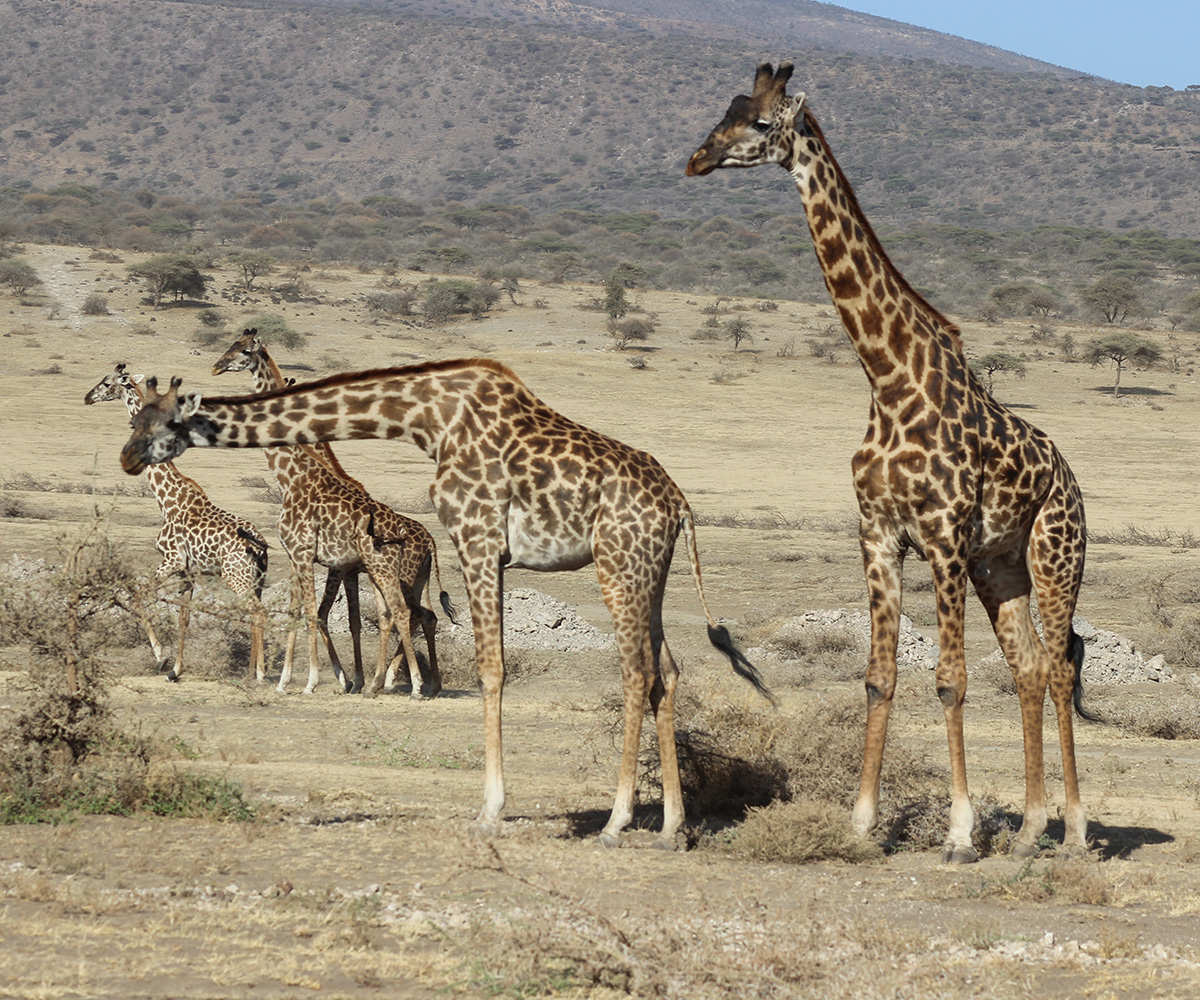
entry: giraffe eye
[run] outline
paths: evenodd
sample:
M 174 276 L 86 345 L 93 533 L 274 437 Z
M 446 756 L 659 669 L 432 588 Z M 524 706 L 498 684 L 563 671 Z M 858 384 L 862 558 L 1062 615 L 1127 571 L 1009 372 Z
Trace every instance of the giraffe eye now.
M 769 121 L 758 119 L 751 124 L 754 130 L 760 133 L 765 133 L 770 130 L 771 124 Z

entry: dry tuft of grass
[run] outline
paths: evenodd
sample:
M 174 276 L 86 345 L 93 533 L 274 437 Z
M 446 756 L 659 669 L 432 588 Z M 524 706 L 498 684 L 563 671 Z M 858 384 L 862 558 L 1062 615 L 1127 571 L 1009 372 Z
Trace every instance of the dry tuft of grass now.
M 845 809 L 828 803 L 802 800 L 790 802 L 777 801 L 763 807 L 751 809 L 743 822 L 731 832 L 728 849 L 735 855 L 749 859 L 797 864 L 825 860 L 839 860 L 851 863 L 860 863 L 881 857 L 884 851 L 875 841 L 857 834 L 851 826 L 849 814 Z
M 997 898 L 1024 903 L 1044 902 L 1053 898 L 1070 904 L 1109 905 L 1113 900 L 1112 885 L 1101 863 L 1085 858 L 1055 859 L 1043 862 L 1031 857 L 1014 873 L 1004 878 L 993 880 L 985 879 L 972 895 Z

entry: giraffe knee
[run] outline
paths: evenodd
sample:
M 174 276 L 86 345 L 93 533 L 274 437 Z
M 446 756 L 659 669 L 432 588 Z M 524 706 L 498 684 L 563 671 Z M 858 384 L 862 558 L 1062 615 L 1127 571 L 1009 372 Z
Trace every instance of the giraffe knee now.
M 937 696 L 945 708 L 956 708 L 960 707 L 965 699 L 965 687 L 960 687 L 956 685 L 939 685 L 937 688 Z

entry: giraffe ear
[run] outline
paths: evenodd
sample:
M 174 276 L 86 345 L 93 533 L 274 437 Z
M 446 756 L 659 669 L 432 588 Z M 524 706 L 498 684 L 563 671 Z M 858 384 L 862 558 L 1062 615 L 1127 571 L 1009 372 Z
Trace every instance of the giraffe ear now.
M 194 390 L 185 393 L 180 404 L 180 416 L 185 419 L 189 418 L 197 412 L 201 404 L 202 398 L 201 392 Z
M 129 376 L 132 383 L 136 385 L 144 382 L 146 377 L 142 374 L 134 374 Z
M 794 119 L 802 116 L 803 109 L 806 102 L 806 94 L 803 92 L 798 92 L 791 97 L 790 102 L 790 112 Z

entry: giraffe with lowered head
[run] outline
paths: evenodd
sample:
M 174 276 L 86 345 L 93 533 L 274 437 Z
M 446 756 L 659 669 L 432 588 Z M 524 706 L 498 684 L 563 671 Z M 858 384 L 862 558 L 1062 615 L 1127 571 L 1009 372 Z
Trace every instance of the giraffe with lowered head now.
M 176 660 L 166 679 L 177 682 L 183 671 L 185 640 L 190 614 L 190 599 L 196 576 L 217 575 L 248 604 L 252 617 L 249 671 L 254 672 L 259 683 L 264 680 L 264 640 L 266 613 L 261 600 L 267 565 L 267 542 L 252 524 L 214 505 L 196 481 L 184 476 L 170 462 L 147 468 L 147 479 L 164 518 L 155 544 L 163 557 L 154 575 L 159 586 L 176 576 L 180 582 Z M 122 400 L 133 417 L 144 403 L 139 384 L 144 376 L 128 374 L 126 363 L 121 363 L 85 395 L 85 404 Z M 161 670 L 168 660 L 148 619 L 143 616 L 143 623 Z
M 1048 436 L 996 402 L 968 368 L 959 329 L 910 286 L 884 252 L 803 95 L 785 93 L 793 66 L 759 65 L 752 94 L 735 97 L 725 116 L 687 163 L 687 175 L 705 175 L 716 169 L 778 163 L 789 172 L 799 190 L 826 285 L 867 376 L 872 396 L 868 430 L 852 464 L 871 614 L 871 650 L 865 679 L 867 695 L 866 744 L 860 794 L 852 815 L 856 828 L 865 833 L 876 823 L 882 753 L 894 691 L 904 555 L 910 550 L 930 563 L 937 601 L 939 649 L 935 686 L 945 714 L 951 762 L 952 806 L 943 859 L 951 863 L 977 860 L 971 836 L 975 818 L 968 794 L 963 733 L 963 704 L 965 696 L 964 615 L 968 582 L 974 585 L 1014 675 L 1023 723 L 1026 796 L 1024 820 L 1012 849 L 1019 856 L 1035 855 L 1046 821 L 1041 712 L 1047 686 L 1057 714 L 1065 789 L 1065 851 L 1086 851 L 1086 822 L 1078 786 L 1071 707 L 1082 713 L 1080 679 L 1084 645 L 1071 626 L 1084 566 L 1086 535 L 1083 502 L 1074 475 Z M 1039 638 L 1030 613 L 1030 590 L 1035 592 L 1044 631 Z
M 278 529 L 291 565 L 293 609 L 302 604 L 309 622 L 310 673 L 305 693 L 311 693 L 318 681 L 317 632 L 323 637 L 336 673 L 346 691 L 359 690 L 371 697 L 383 688 L 387 671 L 387 644 L 394 624 L 410 671 L 412 698 L 423 699 L 422 680 L 412 640 L 418 625 L 425 635 L 430 667 L 429 697 L 435 696 L 442 690 L 435 645 L 436 615 L 420 603 L 433 574 L 436 578 L 444 611 L 455 621 L 449 596 L 441 587 L 434 538 L 423 525 L 371 497 L 364 487 L 345 472 L 327 443 L 266 449 L 267 462 L 281 489 L 282 501 Z M 245 330 L 213 366 L 213 375 L 234 371 L 250 371 L 257 394 L 284 387 L 284 377 L 254 328 Z M 379 649 L 374 682 L 364 687 L 361 653 L 358 576 L 363 569 L 369 573 L 379 612 Z M 327 619 L 339 582 L 345 587 L 355 661 L 355 680 L 352 686 L 345 677 L 328 632 Z M 314 596 L 313 562 L 329 567 L 326 592 L 318 608 Z M 295 627 L 289 634 L 279 689 L 283 691 L 290 680 L 296 635 Z
M 734 646 L 726 628 L 717 624 L 704 599 L 691 510 L 681 491 L 653 457 L 574 422 L 541 402 L 508 367 L 490 359 L 467 359 L 340 375 L 254 397 L 203 398 L 197 393 L 179 394 L 177 380 L 160 396 L 150 381 L 151 399 L 135 420 L 133 433 L 122 453 L 122 466 L 133 475 L 150 463 L 169 461 L 190 446 L 259 447 L 349 439 L 384 438 L 409 440 L 438 464 L 430 497 L 459 554 L 470 600 L 485 719 L 485 787 L 483 804 L 473 830 L 484 835 L 495 832 L 505 800 L 501 747 L 501 705 L 504 676 L 502 612 L 503 575 L 507 567 L 549 571 L 577 569 L 594 562 L 603 596 L 614 620 L 624 691 L 625 727 L 617 794 L 600 842 L 613 847 L 632 816 L 639 739 L 647 695 L 655 717 L 663 777 L 664 821 L 659 845 L 671 848 L 684 816 L 675 745 L 674 704 L 678 670 L 663 636 L 662 601 L 675 542 L 681 531 L 712 644 L 728 656 L 735 670 L 766 694 L 755 669 Z

